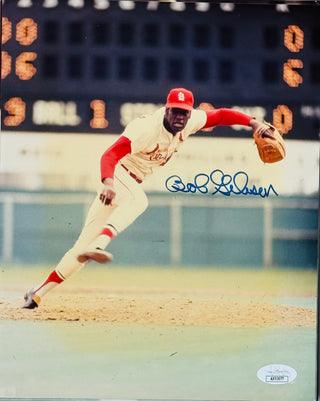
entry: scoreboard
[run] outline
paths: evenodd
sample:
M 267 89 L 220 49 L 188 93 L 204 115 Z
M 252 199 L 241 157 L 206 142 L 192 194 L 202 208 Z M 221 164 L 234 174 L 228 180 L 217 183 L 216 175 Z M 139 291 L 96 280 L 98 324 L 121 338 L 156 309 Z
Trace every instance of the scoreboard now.
M 208 103 L 215 107 L 231 107 L 271 122 L 286 134 L 286 139 L 318 140 L 320 128 L 320 5 L 253 4 L 229 3 L 83 0 L 4 0 L 2 10 L 1 86 L 2 131 L 58 132 L 93 133 L 120 133 L 128 122 L 137 115 L 147 113 L 164 104 L 167 93 L 173 87 L 183 86 L 194 92 L 196 105 Z M 241 127 L 219 127 L 213 134 L 220 136 L 244 136 L 252 134 Z M 214 135 L 209 131 L 201 134 Z

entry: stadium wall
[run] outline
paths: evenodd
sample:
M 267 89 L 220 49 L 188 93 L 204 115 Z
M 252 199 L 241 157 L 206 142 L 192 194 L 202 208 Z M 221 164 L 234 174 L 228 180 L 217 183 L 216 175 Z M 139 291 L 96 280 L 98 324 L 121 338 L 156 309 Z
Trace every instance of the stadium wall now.
M 230 199 L 226 202 L 225 197 L 209 198 L 198 195 L 149 194 L 150 206 L 142 216 L 112 242 L 109 249 L 115 256 L 114 264 L 119 265 L 192 266 L 197 265 L 217 267 L 252 267 L 257 268 L 280 267 L 299 267 L 316 269 L 317 263 L 318 217 L 318 197 L 280 197 L 269 199 Z M 55 265 L 77 238 L 80 231 L 89 206 L 96 194 L 92 193 L 1 192 L 0 197 L 0 250 L 1 264 Z

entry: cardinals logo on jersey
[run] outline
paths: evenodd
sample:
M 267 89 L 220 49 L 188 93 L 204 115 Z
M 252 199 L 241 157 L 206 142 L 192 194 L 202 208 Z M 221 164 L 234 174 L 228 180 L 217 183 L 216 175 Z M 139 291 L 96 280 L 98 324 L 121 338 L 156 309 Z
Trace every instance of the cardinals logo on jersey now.
M 149 160 L 154 161 L 162 161 L 161 166 L 162 166 L 168 162 L 172 156 L 173 153 L 169 153 L 168 151 L 160 151 L 159 149 L 160 147 L 158 143 L 157 145 L 151 152 L 147 152 L 148 157 L 149 155 Z

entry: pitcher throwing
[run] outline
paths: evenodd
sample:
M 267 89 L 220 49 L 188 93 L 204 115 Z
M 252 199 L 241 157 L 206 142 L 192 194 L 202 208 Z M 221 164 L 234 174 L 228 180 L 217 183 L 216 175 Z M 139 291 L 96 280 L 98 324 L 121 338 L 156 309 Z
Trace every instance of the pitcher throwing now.
M 32 309 L 38 307 L 44 295 L 75 273 L 92 260 L 101 263 L 110 262 L 114 257 L 105 250 L 113 239 L 130 225 L 146 210 L 148 203 L 146 195 L 140 184 L 160 167 L 166 164 L 180 148 L 189 136 L 203 129 L 224 125 L 230 126 L 235 124 L 249 126 L 256 132 L 265 132 L 269 129 L 266 124 L 258 122 L 253 117 L 231 109 L 223 108 L 204 111 L 194 108 L 194 97 L 192 92 L 183 88 L 176 88 L 171 90 L 167 97 L 166 105 L 150 115 L 137 118 L 128 124 L 124 131 L 117 141 L 105 151 L 101 158 L 101 190 L 91 206 L 83 228 L 78 239 L 73 246 L 62 258 L 57 266 L 44 281 L 31 289 L 26 293 L 23 308 Z

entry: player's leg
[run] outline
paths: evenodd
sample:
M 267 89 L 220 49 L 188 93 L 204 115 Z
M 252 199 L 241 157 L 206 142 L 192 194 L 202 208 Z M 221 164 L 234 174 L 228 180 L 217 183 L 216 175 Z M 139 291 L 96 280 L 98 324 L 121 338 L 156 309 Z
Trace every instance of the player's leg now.
M 110 243 L 113 238 L 123 231 L 135 221 L 146 209 L 148 205 L 148 200 L 142 186 L 135 181 L 121 166 L 116 168 L 114 180 L 115 180 L 116 197 L 113 202 L 116 207 L 109 215 L 105 221 L 104 227 L 85 251 L 78 256 L 78 260 L 83 261 L 92 259 L 99 262 L 100 256 L 103 251 Z
M 79 237 L 75 244 L 63 257 L 54 271 L 50 273 L 46 280 L 27 292 L 25 296 L 26 303 L 23 307 L 32 309 L 38 306 L 44 295 L 84 266 L 84 264 L 90 260 L 95 260 L 99 262 L 104 262 L 106 255 L 108 260 L 112 259 L 112 255 L 103 250 L 117 234 L 121 232 L 131 224 L 147 207 L 148 203 L 147 198 L 141 186 L 134 181 L 121 167 L 115 178 L 116 197 L 112 206 L 106 206 L 101 203 L 97 196 L 89 211 L 85 224 Z M 80 258 L 84 255 L 84 259 Z
M 55 269 L 48 276 L 45 280 L 32 288 L 25 295 L 25 301 L 24 308 L 32 309 L 38 306 L 41 300 L 46 293 L 50 291 L 84 266 L 84 263 L 80 263 L 77 259 L 78 254 L 90 244 L 100 233 L 103 228 L 104 223 L 115 207 L 113 206 L 104 206 L 97 196 L 90 208 L 83 228 L 78 239 L 72 248 L 64 255 Z

